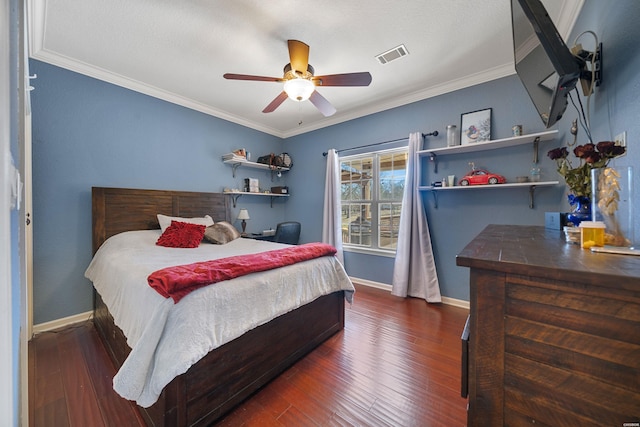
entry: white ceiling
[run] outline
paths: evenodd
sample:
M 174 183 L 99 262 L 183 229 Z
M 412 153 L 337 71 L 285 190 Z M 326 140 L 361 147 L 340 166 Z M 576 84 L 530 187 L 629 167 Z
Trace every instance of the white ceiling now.
M 369 0 L 365 1 L 323 0 L 313 2 L 298 0 L 28 0 L 31 57 L 280 137 L 285 138 L 498 78 L 514 74 L 509 0 Z M 288 61 L 287 39 L 297 39 L 310 45 L 309 61 L 317 75 L 370 71 L 373 83 L 367 87 L 324 87 L 317 89 L 338 111 L 327 119 L 309 102 L 286 101 L 274 112 L 266 114 L 260 111 L 283 90 L 280 83 L 226 80 L 222 77 L 225 72 L 280 77 Z M 575 21 L 584 0 L 542 0 L 565 40 Z M 409 55 L 383 66 L 374 57 L 401 44 L 405 45 Z

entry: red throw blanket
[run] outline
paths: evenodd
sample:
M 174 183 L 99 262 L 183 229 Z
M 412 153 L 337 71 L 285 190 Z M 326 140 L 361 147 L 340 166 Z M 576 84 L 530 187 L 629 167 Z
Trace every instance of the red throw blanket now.
M 190 292 L 204 286 L 255 272 L 265 271 L 324 256 L 335 255 L 337 251 L 332 245 L 321 243 L 310 243 L 282 249 L 253 254 L 236 256 L 184 265 L 165 268 L 154 272 L 147 277 L 149 285 L 166 298 L 172 297 L 176 304 Z

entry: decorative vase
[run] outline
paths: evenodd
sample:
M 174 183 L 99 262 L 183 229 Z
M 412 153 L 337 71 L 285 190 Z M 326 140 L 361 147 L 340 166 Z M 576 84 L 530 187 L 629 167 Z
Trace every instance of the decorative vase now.
M 616 246 L 631 246 L 633 242 L 633 220 L 632 203 L 633 197 L 632 193 L 633 173 L 632 167 L 624 167 L 618 168 L 606 167 L 591 170 L 592 198 L 592 209 L 594 220 L 602 221 L 606 224 L 605 235 L 605 245 Z
M 571 193 L 568 197 L 569 204 L 574 207 L 572 212 L 567 215 L 567 221 L 571 223 L 576 227 L 578 227 L 581 221 L 587 221 L 591 220 L 591 201 L 589 197 L 583 196 L 576 196 Z

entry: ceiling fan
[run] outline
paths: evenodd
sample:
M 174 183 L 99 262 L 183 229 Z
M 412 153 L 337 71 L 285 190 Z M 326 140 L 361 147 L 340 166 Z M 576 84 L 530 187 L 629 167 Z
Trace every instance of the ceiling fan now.
M 266 113 L 272 112 L 288 98 L 300 102 L 308 100 L 325 116 L 332 116 L 337 110 L 316 90 L 316 86 L 368 86 L 372 79 L 370 72 L 363 72 L 315 76 L 313 67 L 308 63 L 309 53 L 309 45 L 297 40 L 288 40 L 288 46 L 290 61 L 284 68 L 284 74 L 282 78 L 226 73 L 223 77 L 227 79 L 275 82 L 284 82 L 284 90 L 261 112 Z

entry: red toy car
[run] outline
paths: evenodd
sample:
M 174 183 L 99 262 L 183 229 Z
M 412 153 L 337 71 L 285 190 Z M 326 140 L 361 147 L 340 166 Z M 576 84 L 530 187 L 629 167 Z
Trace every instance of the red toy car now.
M 474 169 L 466 175 L 459 180 L 459 185 L 462 186 L 474 185 L 493 184 L 497 184 L 506 183 L 506 178 L 500 175 L 491 173 L 486 170 L 480 169 Z

